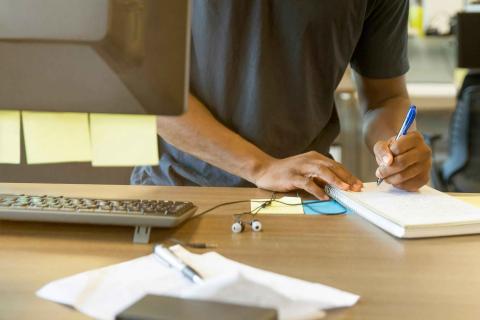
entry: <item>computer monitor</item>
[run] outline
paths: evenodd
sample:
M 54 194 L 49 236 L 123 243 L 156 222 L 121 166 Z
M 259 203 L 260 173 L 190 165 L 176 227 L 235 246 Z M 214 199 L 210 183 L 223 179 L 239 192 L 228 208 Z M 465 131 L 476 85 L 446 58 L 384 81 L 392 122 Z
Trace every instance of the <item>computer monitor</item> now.
M 189 85 L 190 0 L 0 0 L 0 109 L 47 111 L 167 115 L 179 115 L 186 109 Z
M 457 62 L 459 68 L 480 69 L 480 38 L 478 35 L 478 31 L 480 28 L 480 12 L 462 12 L 458 14 L 457 29 L 457 51 L 458 60 Z

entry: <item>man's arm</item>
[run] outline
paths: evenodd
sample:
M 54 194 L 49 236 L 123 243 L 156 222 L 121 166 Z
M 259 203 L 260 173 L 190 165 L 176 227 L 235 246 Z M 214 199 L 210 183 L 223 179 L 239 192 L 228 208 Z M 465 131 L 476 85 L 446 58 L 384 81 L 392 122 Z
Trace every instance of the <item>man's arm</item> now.
M 356 74 L 356 81 L 359 90 L 360 106 L 364 115 L 364 122 L 363 131 L 366 144 L 373 152 L 379 167 L 376 172 L 376 176 L 397 187 L 411 191 L 417 190 L 428 182 L 431 165 L 431 151 L 424 141 L 422 135 L 415 129 L 415 125 L 411 126 L 411 131 L 396 142 L 395 137 L 400 129 L 410 106 L 410 101 L 407 91 L 404 76 L 387 79 L 373 79 L 360 76 Z
M 258 187 L 274 191 L 284 192 L 299 189 L 303 189 L 320 199 L 328 198 L 320 187 L 327 183 L 332 184 L 342 189 L 359 191 L 361 187 L 361 182 L 338 163 L 316 152 L 311 152 L 283 159 L 277 159 L 270 156 L 251 143 L 246 140 L 217 121 L 205 106 L 193 96 L 189 95 L 189 110 L 183 115 L 179 117 L 169 117 L 163 116 L 157 117 L 158 134 L 169 143 L 182 150 L 226 171 L 243 178 L 257 185 Z

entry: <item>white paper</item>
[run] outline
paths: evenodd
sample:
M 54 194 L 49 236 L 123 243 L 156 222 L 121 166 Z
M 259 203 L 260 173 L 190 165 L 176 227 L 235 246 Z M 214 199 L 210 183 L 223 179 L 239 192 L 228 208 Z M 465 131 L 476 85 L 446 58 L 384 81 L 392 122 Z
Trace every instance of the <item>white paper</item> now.
M 261 307 L 277 309 L 279 319 L 320 319 L 326 315 L 319 307 L 318 303 L 309 301 L 300 301 L 294 300 L 286 296 L 267 286 L 263 285 L 251 280 L 245 275 L 240 272 L 217 277 L 201 285 L 189 287 L 185 291 L 174 295 L 184 298 L 203 300 L 208 300 L 227 303 Z
M 227 290 L 230 296 L 224 301 L 248 304 L 243 296 L 255 294 L 251 289 L 245 289 L 245 283 L 255 283 L 255 289 L 261 289 L 265 296 L 261 302 L 265 305 L 275 305 L 280 301 L 291 301 L 280 311 L 281 319 L 311 319 L 315 312 L 316 318 L 322 315 L 321 309 L 353 306 L 358 300 L 359 296 L 323 285 L 300 280 L 247 266 L 225 258 L 214 252 L 199 255 L 191 253 L 178 245 L 171 248 L 177 255 L 201 274 L 207 281 L 201 285 L 204 289 L 205 295 L 177 271 L 164 265 L 153 255 L 143 257 L 115 265 L 82 273 L 49 283 L 38 291 L 37 295 L 42 298 L 69 305 L 90 316 L 99 319 L 114 319 L 115 315 L 147 294 L 160 294 L 218 300 L 218 291 Z
M 321 309 L 327 309 L 352 306 L 358 301 L 359 296 L 324 285 L 293 278 L 267 271 L 251 267 L 226 258 L 215 252 L 209 252 L 202 255 L 198 255 L 192 254 L 180 246 L 175 246 L 171 249 L 182 259 L 189 262 L 196 270 L 200 270 L 202 275 L 208 278 L 217 275 L 236 272 L 240 272 L 245 275 L 251 280 L 274 289 L 278 292 L 295 300 L 314 301 L 319 304 Z
M 91 317 L 98 319 L 114 319 L 115 315 L 148 293 L 162 294 L 174 289 L 179 289 L 185 286 L 191 286 L 190 282 L 179 273 L 165 266 L 153 254 L 122 263 L 103 268 L 85 272 L 49 283 L 38 291 L 37 295 L 42 298 L 69 305 Z
M 401 226 L 418 225 L 459 224 L 463 224 L 480 221 L 480 209 L 439 191 L 427 186 L 422 187 L 418 192 L 409 192 L 398 189 L 386 183 L 378 186 L 374 182 L 364 184 L 364 189 L 360 192 L 344 192 L 350 198 L 359 202 L 376 213 L 385 217 Z

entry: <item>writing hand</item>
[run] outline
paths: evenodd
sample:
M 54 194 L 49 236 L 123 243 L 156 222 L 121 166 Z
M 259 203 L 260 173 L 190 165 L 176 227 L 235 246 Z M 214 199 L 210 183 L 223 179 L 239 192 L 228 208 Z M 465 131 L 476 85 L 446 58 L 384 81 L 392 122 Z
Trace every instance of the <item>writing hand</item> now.
M 378 166 L 376 173 L 376 177 L 385 179 L 384 181 L 395 186 L 395 187 L 409 191 L 416 191 L 421 187 L 428 183 L 430 171 L 432 163 L 432 154 L 431 150 L 425 142 L 422 135 L 417 131 L 412 131 L 401 137 L 395 141 L 395 136 L 386 141 L 378 141 L 374 146 L 374 152 Z

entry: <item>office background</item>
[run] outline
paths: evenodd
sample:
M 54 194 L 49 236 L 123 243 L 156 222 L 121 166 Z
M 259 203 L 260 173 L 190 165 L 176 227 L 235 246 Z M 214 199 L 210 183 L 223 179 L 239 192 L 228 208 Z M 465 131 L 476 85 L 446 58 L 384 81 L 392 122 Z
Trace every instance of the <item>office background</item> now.
M 457 68 L 456 55 L 456 39 L 451 29 L 456 13 L 465 7 L 472 6 L 473 1 L 457 0 L 411 0 L 411 8 L 409 45 L 410 71 L 407 75 L 408 86 L 412 101 L 420 108 L 417 123 L 421 131 L 430 135 L 438 135 L 442 137 L 436 142 L 435 154 L 436 160 L 441 161 L 445 158 L 448 148 L 448 133 L 450 120 L 456 105 L 457 89 L 465 73 Z M 88 163 L 77 163 L 30 165 L 25 165 L 25 157 L 23 153 L 21 165 L 0 164 L 3 182 L 85 183 L 98 184 L 129 184 L 129 178 L 132 168 L 105 168 L 93 167 Z M 354 173 L 364 180 L 374 180 L 375 165 L 373 158 L 364 145 L 360 134 L 360 122 L 359 115 L 355 107 L 357 102 L 354 85 L 348 70 L 338 89 L 336 98 L 341 118 L 342 133 L 332 150 L 334 157 L 345 164 Z

